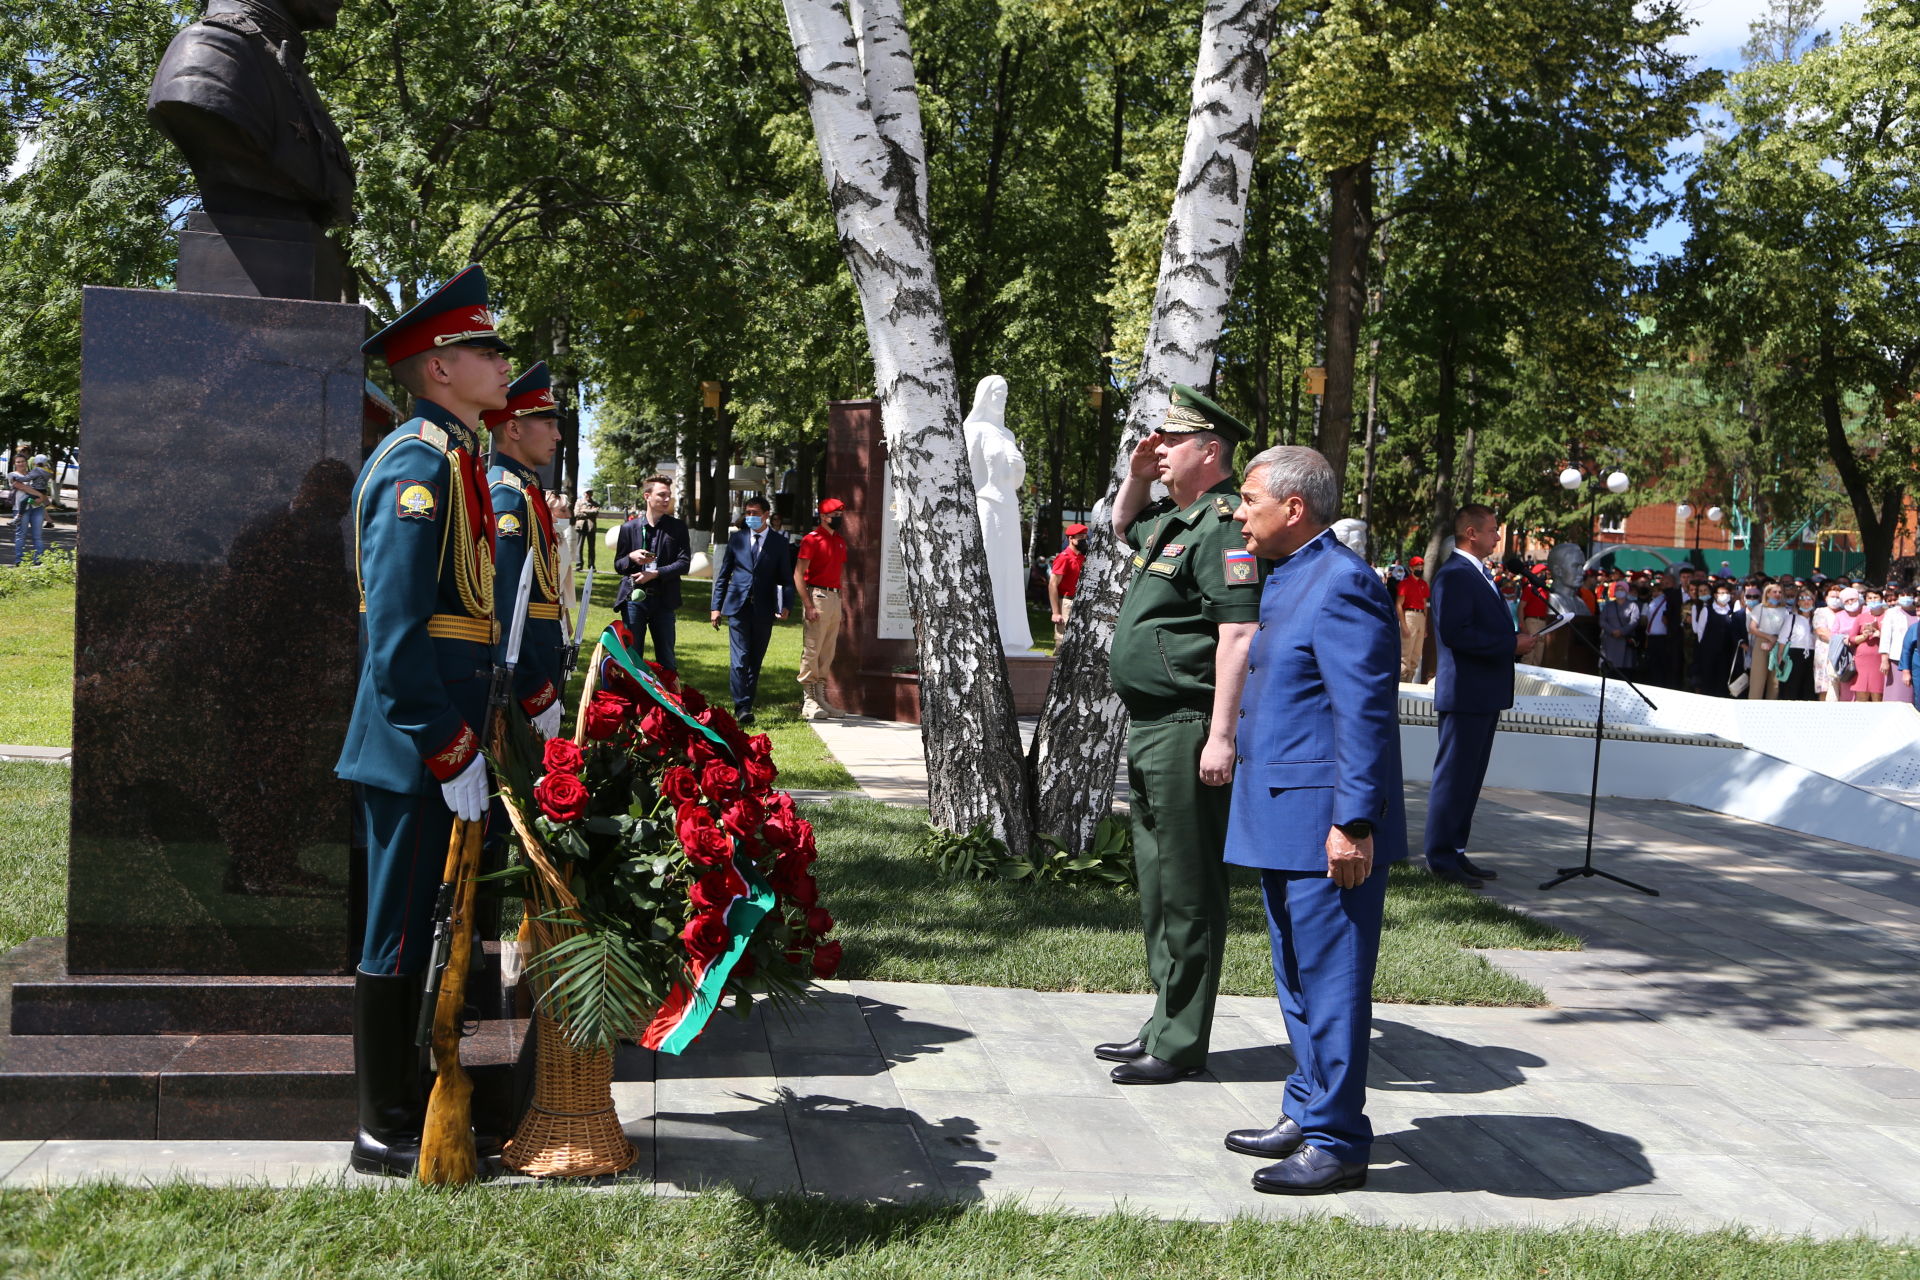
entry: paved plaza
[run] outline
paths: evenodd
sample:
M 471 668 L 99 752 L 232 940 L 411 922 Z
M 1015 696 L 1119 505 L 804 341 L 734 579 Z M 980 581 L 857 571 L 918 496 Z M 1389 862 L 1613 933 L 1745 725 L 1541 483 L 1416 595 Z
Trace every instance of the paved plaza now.
M 1266 998 L 1223 998 L 1206 1076 L 1174 1086 L 1119 1088 L 1088 1051 L 1092 1042 L 1129 1035 L 1146 1010 L 1148 997 L 866 982 L 827 983 L 817 1008 L 789 1022 L 763 1011 L 745 1023 L 721 1017 L 682 1059 L 623 1050 L 615 1098 L 641 1159 L 622 1181 L 672 1195 L 712 1184 L 883 1201 L 933 1197 L 1213 1219 L 1332 1212 L 1363 1222 L 1451 1226 L 1512 1223 L 1713 1226 L 1732 1222 L 1775 1233 L 1920 1235 L 1920 864 L 1667 804 L 1602 802 L 1599 864 L 1662 890 L 1657 900 L 1593 878 L 1541 894 L 1534 885 L 1579 858 L 1586 803 L 1577 797 L 1489 791 L 1482 805 L 1473 852 L 1503 873 L 1494 896 L 1584 935 L 1585 952 L 1489 952 L 1490 961 L 1542 985 L 1547 1008 L 1376 1007 L 1370 1109 L 1379 1136 L 1369 1185 L 1351 1193 L 1299 1200 L 1257 1195 L 1248 1182 L 1259 1162 L 1223 1150 L 1225 1130 L 1272 1121 L 1290 1063 L 1276 1006 Z M 285 1182 L 342 1178 L 345 1143 L 0 1143 L 5 1186 L 100 1176 Z M 874 726 L 869 752 L 878 759 L 899 730 Z M 1424 789 L 1409 788 L 1410 822 L 1422 822 Z M 836 752 L 862 725 L 829 726 Z M 910 799 L 907 779 L 887 798 Z

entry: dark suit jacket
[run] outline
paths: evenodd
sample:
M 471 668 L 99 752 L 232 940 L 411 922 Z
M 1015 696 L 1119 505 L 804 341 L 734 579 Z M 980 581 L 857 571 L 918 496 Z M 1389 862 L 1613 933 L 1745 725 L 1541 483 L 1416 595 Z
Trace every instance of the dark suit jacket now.
M 675 516 L 667 515 L 653 528 L 649 539 L 645 519 L 643 515 L 622 523 L 617 536 L 615 570 L 623 575 L 616 593 L 615 608 L 620 608 L 633 592 L 634 586 L 629 575 L 648 567 L 629 558 L 635 550 L 652 549 L 656 558 L 651 566 L 661 575 L 644 588 L 648 601 L 670 608 L 677 608 L 681 601 L 681 578 L 690 565 L 690 540 L 686 524 Z
M 1236 768 L 1224 858 L 1227 863 L 1286 871 L 1325 871 L 1325 842 L 1331 826 L 1364 820 L 1374 823 L 1374 860 L 1378 866 L 1407 857 L 1397 701 L 1400 637 L 1394 607 L 1385 587 L 1368 565 L 1327 532 L 1275 566 L 1262 591 L 1259 625 L 1249 655 L 1249 674 L 1242 694 Z
M 787 610 L 792 589 L 793 547 L 782 532 L 764 531 L 759 555 L 752 565 L 747 564 L 749 533 L 743 529 L 730 534 L 714 570 L 710 609 L 730 617 L 758 610 L 770 616 Z
M 1432 581 L 1431 617 L 1437 655 L 1435 701 L 1436 711 L 1492 714 L 1512 707 L 1514 699 L 1515 627 L 1500 594 L 1471 560 L 1460 554 L 1452 554 L 1439 568 Z
M 1724 615 L 1716 613 L 1709 608 L 1704 632 L 1697 639 L 1693 633 L 1693 602 L 1689 602 L 1684 618 L 1685 643 L 1690 675 L 1696 688 L 1701 692 L 1721 696 L 1726 693 L 1740 645 L 1746 637 L 1746 616 L 1743 609 L 1735 608 Z

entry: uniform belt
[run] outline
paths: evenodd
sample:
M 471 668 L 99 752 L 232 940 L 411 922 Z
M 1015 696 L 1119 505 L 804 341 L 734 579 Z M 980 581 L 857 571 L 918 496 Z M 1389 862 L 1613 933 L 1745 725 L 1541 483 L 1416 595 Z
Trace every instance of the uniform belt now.
M 556 602 L 544 602 L 530 601 L 527 606 L 527 616 L 531 619 L 552 620 L 557 621 L 560 616 L 560 605 Z
M 491 645 L 498 640 L 498 625 L 491 620 L 447 614 L 433 614 L 427 620 L 427 630 L 429 635 L 437 638 L 459 640 Z
M 1403 607 L 1405 612 L 1422 613 L 1426 612 L 1425 607 Z
M 838 593 L 841 588 L 834 586 L 826 586 L 821 584 L 809 583 L 807 585 L 810 590 L 818 590 Z

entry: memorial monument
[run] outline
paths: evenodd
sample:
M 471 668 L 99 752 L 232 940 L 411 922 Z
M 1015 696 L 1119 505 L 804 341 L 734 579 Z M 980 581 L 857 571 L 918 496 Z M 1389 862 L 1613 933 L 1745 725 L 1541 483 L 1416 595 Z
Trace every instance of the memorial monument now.
M 1008 655 L 1027 655 L 1034 649 L 1025 596 L 1025 572 L 1018 491 L 1025 478 L 1026 465 L 1015 437 L 1004 421 L 1009 385 L 1004 377 L 989 374 L 977 383 L 973 405 L 963 426 L 967 455 L 976 492 L 976 504 L 1002 648 Z
M 353 703 L 358 622 L 346 498 L 368 442 L 386 429 L 363 379 L 367 310 L 340 301 L 347 276 L 328 230 L 351 217 L 352 172 L 338 133 L 302 67 L 306 32 L 332 24 L 338 0 L 217 0 L 168 47 L 148 99 L 153 122 L 184 154 L 202 195 L 182 240 L 177 292 L 87 287 L 83 304 L 81 441 L 87 458 L 87 511 L 79 536 L 67 939 L 33 939 L 0 962 L 0 987 L 10 987 L 9 1019 L 0 1032 L 0 1138 L 342 1138 L 352 1133 L 355 1108 L 349 1011 L 362 894 L 346 788 L 331 772 Z M 484 1021 L 465 1052 L 480 1109 L 510 1122 L 523 1025 L 504 1019 L 496 945 L 476 1005 Z

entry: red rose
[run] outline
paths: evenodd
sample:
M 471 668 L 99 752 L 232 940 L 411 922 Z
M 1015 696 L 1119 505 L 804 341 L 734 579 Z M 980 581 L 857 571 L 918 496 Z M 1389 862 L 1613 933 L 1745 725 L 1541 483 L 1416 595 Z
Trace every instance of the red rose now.
M 696 715 L 707 709 L 708 704 L 703 694 L 691 684 L 680 686 L 679 691 L 683 704 L 689 713 Z
M 803 907 L 813 907 L 818 901 L 817 885 L 811 874 L 803 871 L 796 875 L 784 877 L 776 886 L 782 894 L 796 904 Z
M 675 816 L 676 832 L 683 844 L 688 842 L 694 832 L 704 829 L 712 829 L 715 825 L 712 815 L 704 806 L 697 803 L 683 803 L 677 807 Z
M 765 816 L 761 830 L 762 836 L 766 843 L 776 849 L 784 851 L 794 849 L 798 841 L 799 835 L 793 816 L 775 810 Z
M 664 771 L 659 784 L 660 794 L 678 806 L 698 802 L 701 797 L 698 781 L 692 771 L 682 766 L 673 766 Z
M 842 958 L 842 946 L 840 942 L 834 941 L 823 944 L 815 949 L 812 958 L 812 967 L 814 975 L 821 979 L 831 978 L 838 968 Z
M 581 747 L 569 739 L 555 738 L 545 742 L 543 757 L 544 771 L 550 774 L 558 772 L 579 776 L 585 764 L 585 753 Z
M 562 772 L 550 773 L 534 787 L 534 796 L 544 815 L 552 821 L 560 823 L 572 822 L 584 816 L 590 796 L 586 785 L 574 774 Z
M 689 858 L 698 866 L 709 867 L 723 865 L 729 860 L 732 851 L 731 844 L 725 832 L 712 825 L 710 821 L 707 825 L 684 826 L 680 830 L 681 842 Z
M 734 798 L 740 794 L 742 780 L 739 771 L 731 766 L 718 761 L 707 764 L 700 772 L 700 781 L 702 788 L 709 799 L 718 802 Z
M 824 936 L 833 930 L 835 923 L 832 916 L 825 909 L 816 906 L 808 909 L 806 913 L 806 926 L 809 932 L 816 936 Z
M 680 687 L 679 678 L 675 670 L 664 666 L 656 661 L 648 660 L 646 664 L 653 675 L 669 692 L 678 693 Z
M 769 762 L 748 758 L 745 764 L 748 790 L 752 793 L 758 795 L 767 793 L 771 788 L 779 770 Z
M 731 976 L 744 980 L 752 977 L 757 970 L 757 961 L 751 952 L 743 952 L 736 962 L 731 972 Z
M 689 734 L 685 752 L 693 765 L 697 767 L 718 761 L 722 758 L 706 737 Z
M 756 800 L 749 797 L 732 802 L 724 811 L 722 822 L 726 829 L 743 838 L 752 837 L 760 826 L 763 818 L 761 807 Z
M 737 723 L 732 715 L 722 708 L 709 707 L 697 713 L 696 718 L 700 723 L 724 738 L 738 733 Z
M 711 871 L 694 881 L 689 890 L 689 899 L 694 906 L 701 910 L 723 909 L 735 898 L 745 893 L 746 885 L 730 867 Z
M 632 704 L 618 694 L 607 690 L 602 690 L 595 693 L 588 705 L 585 718 L 586 735 L 593 740 L 607 740 L 616 735 L 632 713 Z
M 689 952 L 696 960 L 704 962 L 711 960 L 727 949 L 730 943 L 730 937 L 723 914 L 718 911 L 703 911 L 688 921 L 681 934 Z
M 809 822 L 804 819 L 796 819 L 799 836 L 796 848 L 805 858 L 808 866 L 817 858 L 817 847 L 813 828 Z
M 746 755 L 748 759 L 770 762 L 772 754 L 772 743 L 769 735 L 763 733 L 752 736 L 746 740 Z

